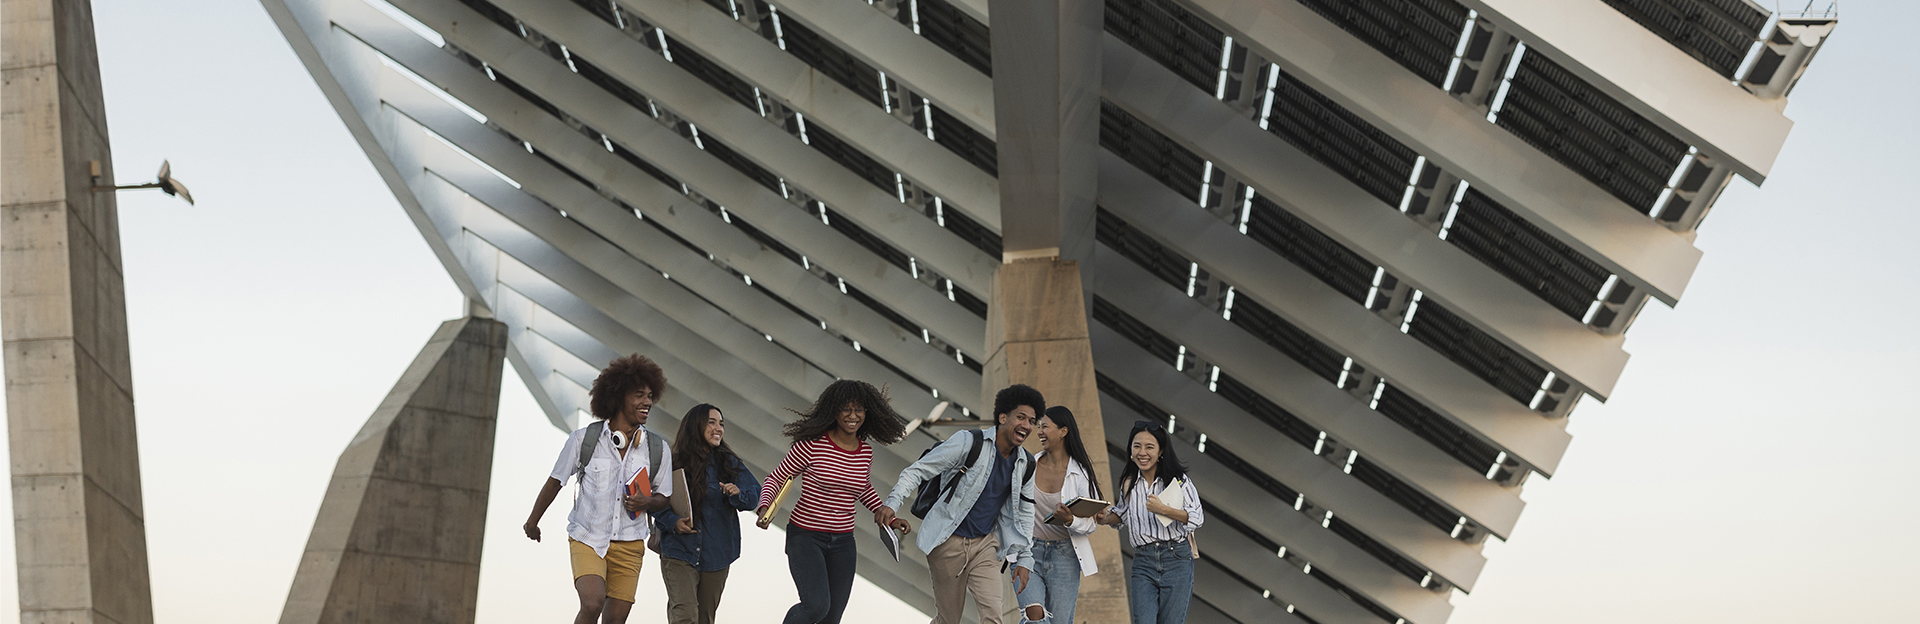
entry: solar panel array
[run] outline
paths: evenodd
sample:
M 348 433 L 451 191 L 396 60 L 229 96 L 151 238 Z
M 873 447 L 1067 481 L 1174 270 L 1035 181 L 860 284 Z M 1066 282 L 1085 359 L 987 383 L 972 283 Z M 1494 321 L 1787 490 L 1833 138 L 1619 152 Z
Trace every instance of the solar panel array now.
M 1106 0 L 1105 30 L 1169 68 L 1185 80 L 1210 93 L 1217 87 L 1224 37 L 1222 32 L 1171 0 Z
M 1359 39 L 1380 50 L 1415 74 L 1436 86 L 1442 84 L 1468 12 L 1467 8 L 1450 0 L 1298 0 L 1303 4 Z
M 1085 268 L 1151 274 L 1118 287 L 1091 274 L 1090 320 L 1099 339 L 1095 378 L 1102 398 L 1172 429 L 1181 451 L 1209 470 L 1202 494 L 1258 500 L 1209 499 L 1209 533 L 1268 555 L 1205 551 L 1196 566 L 1215 582 L 1198 590 L 1194 621 L 1368 621 L 1441 624 L 1449 590 L 1472 585 L 1481 538 L 1511 530 L 1516 509 L 1502 508 L 1539 450 L 1486 428 L 1474 410 L 1493 409 L 1501 419 L 1562 417 L 1571 381 L 1548 365 L 1561 355 L 1511 331 L 1514 316 L 1486 318 L 1489 300 L 1605 326 L 1634 288 L 1541 222 L 1538 207 L 1496 202 L 1514 195 L 1443 176 L 1433 160 L 1345 105 L 1345 94 L 1319 91 L 1231 36 L 1272 24 L 1228 22 L 1203 0 L 1102 0 L 1105 35 L 1165 70 L 1168 102 L 1229 106 L 1235 126 L 1197 137 L 1137 97 L 1114 91 L 1100 101 L 1101 176 L 1145 176 L 1161 184 L 1149 200 L 1102 196 L 1094 216 L 1095 260 Z M 998 145 L 963 110 L 912 88 L 933 65 L 993 75 L 992 32 L 978 14 L 991 3 L 948 0 L 837 0 L 886 15 L 877 25 L 838 23 L 833 10 L 758 0 L 708 0 L 686 7 L 657 0 L 575 0 L 558 8 L 529 0 L 411 0 L 402 7 L 443 29 L 458 79 L 365 29 L 390 18 L 324 0 L 267 0 L 303 4 L 457 97 L 483 98 L 485 135 L 510 142 L 511 158 L 474 147 L 474 133 L 441 138 L 489 167 L 514 159 L 515 191 L 606 242 L 619 237 L 567 212 L 604 199 L 678 253 L 705 258 L 767 310 L 726 310 L 717 289 L 639 262 L 741 327 L 779 363 L 663 346 L 662 353 L 710 360 L 694 368 L 742 396 L 772 405 L 795 369 L 836 376 L 853 369 L 894 381 L 897 400 L 938 401 L 972 394 L 983 369 L 974 339 L 988 313 L 980 268 L 955 257 L 1000 258 L 1001 232 L 946 199 L 956 181 L 998 176 Z M 1690 146 L 1543 53 L 1520 52 L 1484 131 L 1512 133 L 1544 156 L 1643 213 L 1653 210 Z M 1296 0 L 1307 9 L 1437 89 L 1448 84 L 1471 12 L 1456 0 Z M 1601 0 L 1730 78 L 1768 17 L 1746 0 Z M 1359 204 L 1339 210 L 1394 212 L 1425 229 L 1394 230 L 1439 240 L 1385 250 L 1378 236 L 1303 200 L 1325 196 L 1238 178 L 1260 164 L 1219 143 L 1234 131 L 1284 152 Z M 1406 264 L 1415 256 L 1518 284 L 1468 292 Z M 924 561 L 904 561 L 875 581 L 917 605 L 927 601 Z M 588 339 L 609 343 L 603 318 L 547 307 Z M 890 23 L 919 38 L 897 38 L 881 55 L 858 38 Z M 1314 598 L 1264 586 L 1287 573 L 1315 579 Z M 858 357 L 781 333 L 795 328 L 824 332 Z M 1230 230 L 1252 245 L 1192 248 Z M 1171 388 L 1127 386 L 1159 366 Z M 760 281 L 771 263 L 809 286 Z M 1263 510 L 1292 508 L 1312 522 L 1280 523 Z M 538 259 L 501 247 L 498 256 L 545 272 Z M 925 54 L 949 55 L 960 64 L 893 63 Z M 605 271 L 555 242 L 552 257 Z M 1247 285 L 1230 282 L 1266 269 L 1287 277 Z M 831 98 L 796 97 L 793 84 L 827 87 Z M 705 41 L 729 21 L 752 35 Z M 636 114 L 659 123 L 641 134 L 622 126 Z M 928 158 L 959 168 L 952 179 L 928 171 Z M 890 343 L 922 340 L 931 360 Z M 384 96 L 404 81 L 352 87 Z M 457 116 L 418 123 L 436 133 Z M 1180 226 L 1183 237 L 1165 236 L 1160 221 Z M 657 292 L 624 294 L 652 306 Z M 852 317 L 870 334 L 835 326 Z M 392 109 L 426 106 L 401 97 Z M 1482 71 L 1507 70 L 1496 57 Z
M 1748 0 L 1602 0 L 1724 77 L 1733 78 L 1752 44 L 1758 40 L 1770 17 L 1770 12 Z
M 1523 54 L 1496 120 L 1498 124 L 1643 213 L 1649 212 L 1688 149 L 1685 143 L 1561 67 L 1544 54 Z

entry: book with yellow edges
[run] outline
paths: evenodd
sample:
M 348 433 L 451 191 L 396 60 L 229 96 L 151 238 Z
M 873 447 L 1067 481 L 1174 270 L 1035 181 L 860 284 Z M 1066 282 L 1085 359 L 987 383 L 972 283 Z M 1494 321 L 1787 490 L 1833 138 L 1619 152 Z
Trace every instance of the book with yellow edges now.
M 780 488 L 765 511 L 758 520 L 770 524 L 778 514 L 782 504 L 798 486 L 798 477 L 786 481 Z

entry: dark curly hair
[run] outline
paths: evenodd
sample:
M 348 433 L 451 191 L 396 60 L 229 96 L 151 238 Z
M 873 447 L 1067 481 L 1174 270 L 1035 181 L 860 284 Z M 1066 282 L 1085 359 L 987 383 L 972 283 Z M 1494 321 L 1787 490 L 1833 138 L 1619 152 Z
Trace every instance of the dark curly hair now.
M 810 440 L 826 434 L 837 426 L 837 418 L 840 410 L 850 404 L 858 404 L 866 410 L 866 418 L 857 433 L 858 438 L 888 445 L 900 441 L 906 434 L 906 421 L 892 408 L 886 391 L 863 381 L 842 379 L 831 384 L 823 390 L 808 412 L 791 411 L 801 417 L 783 428 L 785 435 L 796 441 Z
M 994 418 L 997 425 L 1000 414 L 1009 414 L 1020 406 L 1024 405 L 1032 408 L 1036 419 L 1046 411 L 1047 407 L 1045 399 L 1039 391 L 1025 384 L 1016 384 L 1003 389 L 996 394 L 994 401 Z
M 603 420 L 610 420 L 620 412 L 628 395 L 643 386 L 651 390 L 655 402 L 658 402 L 666 387 L 666 380 L 663 370 L 650 359 L 637 353 L 613 360 L 595 379 L 590 390 L 590 406 L 592 417 Z
M 703 403 L 690 409 L 683 418 L 672 446 L 672 459 L 676 468 L 685 469 L 688 482 L 688 495 L 692 510 L 700 510 L 706 492 L 705 469 L 708 464 L 716 466 L 716 476 L 720 483 L 733 483 L 742 464 L 723 437 L 719 447 L 708 446 L 704 433 L 714 412 L 722 411 L 715 406 Z

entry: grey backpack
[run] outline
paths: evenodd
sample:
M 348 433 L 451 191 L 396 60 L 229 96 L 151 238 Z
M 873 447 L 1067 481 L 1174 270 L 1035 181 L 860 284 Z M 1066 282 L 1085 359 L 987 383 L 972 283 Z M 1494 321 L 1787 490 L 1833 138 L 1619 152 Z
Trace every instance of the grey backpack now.
M 600 435 L 605 428 L 606 422 L 597 420 L 587 426 L 579 451 L 576 465 L 574 471 L 577 483 L 584 478 L 584 470 L 590 460 Z M 649 433 L 644 436 L 649 454 L 649 465 L 648 472 L 652 493 L 658 491 L 661 477 L 659 473 L 664 444 L 657 435 Z

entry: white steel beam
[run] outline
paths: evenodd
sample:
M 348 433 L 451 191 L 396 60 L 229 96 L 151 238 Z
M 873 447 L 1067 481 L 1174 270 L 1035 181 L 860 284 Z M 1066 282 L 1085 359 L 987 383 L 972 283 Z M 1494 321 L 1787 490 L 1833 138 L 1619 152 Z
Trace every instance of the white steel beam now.
M 463 210 L 462 226 L 511 255 L 536 263 L 557 252 L 613 285 L 636 296 L 688 328 L 710 338 L 742 329 L 731 319 L 773 339 L 722 340 L 722 345 L 743 360 L 806 374 L 797 393 L 803 396 L 809 388 L 823 387 L 834 378 L 853 378 L 890 383 L 899 388 L 894 398 L 904 412 L 931 408 L 935 401 L 886 368 L 769 299 L 710 262 L 667 239 L 646 254 L 661 264 L 644 263 L 599 236 L 501 181 L 441 145 L 440 155 L 429 145 L 421 161 L 436 176 L 424 179 L 415 192 L 436 195 L 439 202 Z M 782 345 L 805 360 L 781 366 Z M 820 379 L 803 363 L 821 367 L 829 377 Z M 660 270 L 680 276 L 669 280 Z
M 578 54 L 698 127 L 702 134 L 718 137 L 735 151 L 801 187 L 874 234 L 891 241 L 913 241 L 917 258 L 974 293 L 986 293 L 998 262 L 853 173 L 613 27 L 583 15 L 578 8 L 529 2 L 521 19 L 559 41 L 571 41 Z M 651 118 L 565 68 L 565 64 L 526 44 L 514 33 L 493 26 L 483 17 L 461 5 L 423 0 L 401 0 L 396 4 L 461 48 L 481 59 L 563 110 L 631 148 L 692 187 L 696 181 L 673 170 L 674 159 L 632 141 L 639 135 L 665 130 L 656 123 L 636 123 Z M 778 195 L 749 182 L 748 188 L 702 187 L 700 193 L 733 209 L 744 194 L 776 199 Z M 476 73 L 460 65 L 461 83 L 472 84 Z M 749 216 L 758 227 L 777 236 L 782 230 Z M 518 108 L 538 117 L 546 114 L 531 105 Z M 454 84 L 435 83 L 465 100 Z M 453 70 L 458 65 L 449 57 L 438 64 Z
M 1102 244 L 1096 248 L 1093 275 L 1086 286 L 1089 290 L 1243 380 L 1258 392 L 1333 435 L 1351 440 L 1356 448 L 1369 452 L 1355 437 L 1398 427 L 1346 393 L 1221 317 L 1219 313 L 1168 287 L 1155 286 L 1160 280 Z M 1550 477 L 1569 440 L 1564 431 L 1544 431 L 1522 426 L 1520 431 L 1502 431 L 1501 437 L 1524 443 L 1527 448 L 1517 452 L 1468 422 L 1452 421 L 1482 439 Z M 1426 454 L 1414 447 L 1396 445 L 1369 451 L 1375 456 L 1436 457 L 1439 453 Z M 1485 480 L 1471 468 L 1439 474 L 1465 476 Z M 1465 416 L 1475 423 L 1494 420 L 1488 414 L 1468 412 Z M 1363 426 L 1340 426 L 1339 421 L 1350 417 L 1370 424 Z M 1438 471 L 1444 466 L 1429 463 L 1429 469 Z M 1509 397 L 1498 396 L 1498 401 L 1513 403 Z M 1459 462 L 1446 458 L 1445 463 L 1459 466 Z M 1460 482 L 1458 476 L 1440 482 Z M 1533 420 L 1552 422 L 1535 414 Z M 1333 422 L 1317 421 L 1331 416 Z
M 1764 182 L 1794 122 L 1783 114 L 1785 99 L 1768 100 L 1756 97 L 1605 3 L 1580 0 L 1461 0 L 1465 4 L 1520 38 L 1527 46 L 1528 54 L 1542 53 L 1589 84 L 1688 143 L 1717 158 L 1724 157 L 1737 173 L 1756 184 Z
M 438 100 L 422 91 L 409 96 L 390 95 L 388 101 L 478 158 L 523 184 L 526 194 L 513 188 L 444 145 L 423 146 L 422 163 L 456 183 L 459 192 L 469 194 L 585 264 L 602 264 L 594 269 L 611 280 L 642 279 L 653 283 L 652 271 L 640 266 L 641 279 L 624 269 L 605 266 L 629 254 L 666 273 L 680 276 L 678 280 L 628 287 L 636 293 L 674 292 L 684 287 L 813 361 L 830 365 L 836 376 L 902 382 L 888 369 L 859 354 L 817 326 L 787 312 L 784 307 L 652 227 L 638 224 L 634 216 Z M 786 299 L 821 318 L 834 320 L 833 326 L 932 387 L 946 389 L 951 400 L 979 411 L 983 406 L 970 390 L 979 384 L 979 376 L 951 358 L 928 347 L 920 335 L 909 333 L 862 305 L 850 305 L 838 290 L 776 254 L 766 253 L 765 272 L 755 281 L 770 291 L 795 295 Z M 726 230 L 743 240 L 748 238 L 704 210 L 681 201 L 685 214 L 670 213 L 679 220 L 708 220 L 707 227 Z M 651 178 L 633 176 L 641 184 L 655 183 Z M 549 204 L 568 212 L 566 217 L 555 213 Z M 924 407 L 930 408 L 937 399 L 928 399 Z M 759 248 L 749 239 L 740 242 Z
M 1239 582 L 1208 560 L 1196 560 L 1193 566 L 1193 594 L 1240 622 L 1253 622 L 1283 624 L 1305 624 L 1305 621 Z
M 1329 509 L 1378 541 L 1405 543 L 1450 538 L 1346 475 L 1330 461 L 1345 461 L 1345 453 L 1330 459 L 1321 458 L 1252 418 L 1228 401 L 1176 371 L 1104 325 L 1092 323 L 1097 370 L 1160 408 L 1179 414 L 1179 426 L 1208 434 L 1209 447 L 1221 442 L 1244 461 L 1301 493 L 1317 508 Z M 1374 618 L 1363 611 L 1343 612 L 1338 607 L 1352 605 L 1318 581 L 1305 576 L 1283 573 L 1284 568 L 1299 573 L 1298 561 L 1290 565 L 1248 541 L 1223 543 L 1217 535 L 1231 531 L 1209 531 L 1206 538 L 1213 556 L 1249 578 L 1261 581 L 1323 622 L 1322 612 L 1334 617 L 1344 613 L 1365 619 Z M 1423 589 L 1403 603 L 1418 612 L 1402 614 L 1414 620 L 1443 619 L 1448 608 L 1445 598 Z M 1378 520 L 1368 515 L 1385 505 L 1397 507 Z M 1471 570 L 1485 565 L 1466 560 Z M 1477 556 L 1477 548 L 1459 543 Z M 1393 548 L 1405 556 L 1405 548 Z
M 750 389 L 746 396 L 767 413 L 780 413 L 788 407 L 806 405 L 813 390 L 832 380 L 826 375 L 810 380 L 770 378 L 761 365 L 747 363 L 631 295 L 606 286 L 601 278 L 583 270 L 555 250 L 545 258 L 550 261 L 544 273 L 509 257 L 459 224 L 448 210 L 422 203 L 429 225 L 457 251 L 465 273 L 492 276 L 490 281 L 506 284 L 572 323 L 600 336 L 632 332 L 637 327 L 656 334 L 648 344 L 659 344 L 708 375 L 731 380 L 729 387 Z M 413 81 L 380 65 L 373 49 L 364 45 L 364 39 L 336 27 L 330 34 L 333 52 L 374 68 L 356 88 L 365 91 L 363 98 L 382 119 L 382 143 L 376 146 L 395 163 L 412 197 L 428 199 L 418 193 L 426 186 L 424 176 L 434 175 L 419 166 L 416 145 L 432 141 L 417 123 L 386 103 L 390 99 L 423 107 L 430 98 Z M 892 452 L 876 454 L 876 465 L 897 470 L 906 466 L 913 454 L 902 448 L 888 447 Z M 385 34 L 392 35 L 398 24 L 363 21 L 354 24 L 364 28 L 387 28 Z M 565 288 L 546 277 L 550 273 L 580 282 Z M 767 352 L 766 357 L 797 360 L 794 355 L 785 351 Z M 344 13 L 371 9 L 360 3 L 349 3 Z M 598 302 L 591 306 L 582 296 L 591 296 Z M 756 341 L 742 338 L 738 344 L 751 345 Z M 451 116 L 451 111 L 441 109 L 439 116 Z M 335 21 L 346 17 L 335 13 Z
M 1622 348 L 1625 336 L 1598 333 L 1400 213 L 1277 136 L 1270 134 L 1210 95 L 1188 87 L 1174 74 L 1109 36 L 1103 87 L 1109 99 L 1251 186 L 1309 224 L 1437 300 L 1508 347 L 1588 389 L 1604 402 L 1629 358 Z M 1262 247 L 1122 160 L 1110 154 L 1102 157 L 1101 193 L 1104 200 L 1132 202 L 1156 215 L 1149 229 L 1169 240 L 1183 240 L 1176 247 L 1214 256 L 1224 263 L 1264 272 L 1264 264 L 1210 245 L 1225 239 L 1257 250 Z
M 1332 511 L 1389 549 L 1451 581 L 1464 578 L 1469 585 L 1486 563 L 1478 545 L 1456 540 L 1342 472 L 1341 468 L 1284 438 L 1274 429 L 1253 423 L 1229 403 L 1215 395 L 1207 403 L 1228 409 L 1238 419 L 1212 412 L 1178 411 L 1182 427 L 1197 421 L 1196 430 L 1238 452 L 1244 461 L 1299 493 L 1317 507 Z M 1137 382 L 1176 383 L 1168 377 L 1183 377 L 1169 366 L 1146 366 L 1155 360 L 1139 357 L 1146 354 L 1104 325 L 1097 333 L 1102 339 L 1101 355 L 1124 354 L 1099 361 L 1101 371 L 1117 380 L 1124 378 Z M 1126 366 L 1110 370 L 1106 364 L 1125 362 Z M 1163 409 L 1175 409 L 1170 405 L 1154 402 Z M 1129 389 L 1147 389 L 1130 382 Z M 1199 393 L 1187 392 L 1188 397 L 1198 397 Z
M 1349 454 L 1335 442 L 1322 457 L 1259 421 L 1224 398 L 1151 355 L 1100 322 L 1092 333 L 1099 340 L 1096 353 L 1098 370 L 1154 404 L 1182 415 L 1180 425 L 1192 428 L 1238 452 L 1247 463 L 1302 494 L 1316 506 L 1334 511 L 1387 547 L 1431 569 L 1472 570 L 1485 566 L 1479 546 L 1448 536 L 1454 519 L 1448 518 L 1449 529 L 1437 528 L 1342 470 Z
M 846 0 L 787 0 L 777 4 L 783 19 L 796 18 L 852 55 L 886 73 L 889 80 L 897 80 L 913 91 L 931 100 L 988 138 L 994 138 L 997 132 L 993 102 L 992 79 L 898 22 L 868 5 Z
M 1216 221 L 1225 232 L 1183 232 L 1168 214 L 1167 205 L 1130 201 L 1115 194 L 1122 189 L 1102 186 L 1102 204 L 1131 223 L 1154 225 L 1141 228 L 1144 233 L 1190 254 L 1211 272 L 1234 284 L 1239 297 L 1250 297 L 1320 341 L 1350 357 L 1446 417 L 1529 464 L 1547 469 L 1556 464 L 1570 439 L 1564 429 L 1564 419 L 1550 419 L 1501 392 L 1396 327 L 1355 306 L 1351 300 L 1272 251 Z M 1135 285 L 1135 291 L 1148 291 L 1154 287 Z M 1183 294 L 1166 287 L 1166 294 Z
M 1224 512 L 1307 561 L 1347 586 L 1369 588 L 1369 598 L 1396 613 L 1416 609 L 1425 601 L 1445 601 L 1445 595 L 1428 591 L 1409 578 L 1293 508 L 1293 501 L 1283 501 L 1203 453 L 1190 453 L 1182 458 L 1207 510 Z M 1105 442 L 1124 448 L 1129 441 L 1131 418 L 1106 419 Z M 1137 414 L 1133 409 L 1102 391 L 1099 398 L 1103 414 Z M 1234 530 L 1223 525 L 1202 531 Z
M 1273 593 L 1273 599 L 1293 605 L 1300 612 L 1323 624 L 1383 624 L 1379 617 L 1304 571 L 1301 557 L 1283 558 L 1237 530 L 1222 525 L 1206 529 L 1197 540 L 1204 555 L 1237 574 Z M 1453 607 L 1442 597 L 1433 600 L 1417 599 L 1417 611 L 1401 613 L 1410 623 L 1443 622 Z M 1371 592 L 1381 589 L 1375 587 L 1348 587 L 1371 601 Z
M 805 115 L 809 124 L 818 123 L 878 161 L 930 191 L 995 232 L 999 230 L 998 180 L 832 79 L 703 2 L 667 0 L 623 0 L 623 5 L 720 66 Z M 596 20 L 582 20 L 580 8 L 539 0 L 500 0 L 501 6 L 541 32 L 582 50 L 610 72 L 624 76 L 663 70 L 671 63 L 614 27 Z M 647 85 L 646 91 L 665 102 L 670 98 L 665 92 L 678 89 L 636 76 L 628 79 L 630 85 Z M 768 124 L 730 99 L 719 98 L 730 106 L 736 120 L 757 120 L 756 127 L 770 129 Z M 788 137 L 788 141 L 837 169 L 838 165 Z M 801 171 L 789 175 L 811 191 L 821 184 L 808 184 Z M 694 120 L 697 111 L 669 103 L 677 112 Z M 774 163 L 774 156 L 748 149 L 752 157 Z M 708 123 L 724 138 L 731 129 Z M 861 179 L 858 186 L 870 191 L 873 187 Z M 701 88 L 712 88 L 685 74 Z M 824 188 L 814 192 L 825 198 Z
M 1355 450 L 1408 485 L 1484 527 L 1493 535 L 1504 538 L 1510 533 L 1525 503 L 1518 498 L 1518 488 L 1504 487 L 1467 468 L 1408 431 L 1368 408 L 1365 404 L 1283 357 L 1274 359 L 1275 367 L 1243 381 L 1265 395 L 1270 389 L 1288 390 L 1283 399 L 1267 398 L 1309 424 L 1325 431 L 1335 444 Z M 1158 378 L 1147 375 L 1165 364 L 1099 323 L 1094 323 L 1094 353 L 1100 371 L 1116 379 L 1143 380 Z M 1242 411 L 1196 383 L 1159 386 L 1128 384 L 1142 396 L 1166 408 L 1190 415 L 1219 413 L 1228 418 L 1242 417 Z M 1214 355 L 1189 346 L 1190 351 L 1206 356 Z
M 884 299 L 891 307 L 977 359 L 983 357 L 984 321 L 848 239 L 777 195 L 765 189 L 643 114 L 575 75 L 563 72 L 547 94 L 584 112 L 581 118 L 636 152 L 647 156 L 655 165 L 863 290 L 890 294 Z M 580 133 L 448 55 L 405 32 L 371 36 L 387 54 L 489 117 L 490 121 L 523 138 L 540 141 L 546 152 L 634 205 L 654 207 L 665 203 L 669 209 L 650 208 L 653 216 L 715 255 L 743 249 L 764 257 L 768 253 L 756 243 L 743 242 L 732 226 L 718 227 L 694 215 L 706 214 L 674 191 L 664 193 L 650 177 L 582 137 Z M 535 52 L 502 31 L 508 45 L 501 54 L 514 57 L 512 68 L 537 72 L 550 58 L 513 56 Z M 748 265 L 754 256 L 719 256 L 735 266 Z M 472 37 L 495 36 L 498 29 L 479 29 Z M 774 259 L 763 258 L 758 266 L 767 271 Z M 670 207 L 678 205 L 693 209 L 686 215 Z
M 1202 16 L 1295 77 L 1409 147 L 1638 288 L 1644 288 L 1667 305 L 1676 305 L 1702 255 L 1687 236 L 1669 230 L 1507 131 L 1486 121 L 1485 113 L 1451 97 L 1299 3 L 1252 0 L 1186 0 Z M 1127 79 L 1110 60 L 1105 69 L 1108 84 Z

